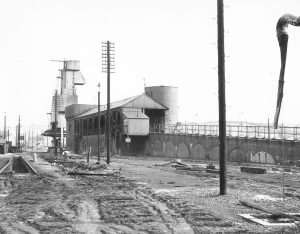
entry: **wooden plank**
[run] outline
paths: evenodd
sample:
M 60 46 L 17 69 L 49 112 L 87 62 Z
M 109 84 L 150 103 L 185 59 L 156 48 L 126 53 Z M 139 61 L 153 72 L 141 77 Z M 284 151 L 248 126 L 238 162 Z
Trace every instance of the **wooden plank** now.
M 258 205 L 244 200 L 240 200 L 239 202 L 244 205 L 249 207 L 252 208 L 259 210 L 272 215 L 271 218 L 277 220 L 275 219 L 283 218 L 287 218 L 292 219 L 298 221 L 300 221 L 300 218 L 294 215 L 290 215 L 285 213 L 279 212 L 277 212 L 273 210 L 264 208 L 265 207 L 258 206 Z
M 72 171 L 67 173 L 70 175 L 80 175 L 95 176 L 110 176 L 114 174 L 113 172 L 109 173 L 101 172 L 103 173 L 98 173 L 84 172 L 80 172 Z
M 252 167 L 240 167 L 242 173 L 243 172 L 255 174 L 266 174 L 266 168 Z
M 11 157 L 8 162 L 5 166 L 1 168 L 0 173 L 1 174 L 7 173 L 6 170 L 7 168 L 8 170 L 8 166 L 9 168 L 12 164 L 13 158 Z M 11 167 L 10 170 L 7 171 L 13 172 L 12 171 Z
M 220 173 L 219 169 L 206 169 L 206 172 L 209 173 L 219 174 Z

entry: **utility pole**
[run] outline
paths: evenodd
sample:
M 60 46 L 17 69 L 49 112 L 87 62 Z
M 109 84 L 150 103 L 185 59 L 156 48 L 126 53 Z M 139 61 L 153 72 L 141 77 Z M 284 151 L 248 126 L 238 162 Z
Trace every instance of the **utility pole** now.
M 107 111 L 106 128 L 106 132 L 107 160 L 107 164 L 111 163 L 110 162 L 110 137 L 111 133 L 110 126 L 110 76 L 111 70 L 114 70 L 114 55 L 113 53 L 115 48 L 113 43 L 109 41 L 104 41 L 106 42 L 102 42 L 102 72 L 108 73 L 107 74 Z
M 100 162 L 101 146 L 101 138 L 100 140 L 101 135 L 99 134 L 101 134 L 100 127 L 100 83 L 99 81 L 98 88 L 99 86 L 98 95 L 98 163 Z
M 30 129 L 28 132 L 27 146 L 29 149 L 30 147 Z
M 218 34 L 218 76 L 219 98 L 219 155 L 220 177 L 220 195 L 226 195 L 227 191 L 227 183 L 226 178 L 227 174 L 226 163 L 226 112 L 225 89 L 225 63 L 224 59 L 225 55 L 224 48 L 224 13 L 223 0 L 218 0 L 217 5 L 217 12 Z
M 50 126 L 51 118 L 51 113 L 45 113 L 47 114 L 48 128 L 51 129 L 51 124 Z M 48 147 L 48 136 L 46 136 L 47 140 L 47 149 Z M 49 118 L 48 116 L 49 114 Z
M 15 142 L 15 146 L 18 147 L 18 125 L 16 125 L 16 129 Z
M 20 116 L 19 114 L 19 118 L 18 131 L 18 144 L 19 152 L 23 151 L 21 150 L 20 137 Z
M 8 143 L 9 141 L 9 127 L 7 131 L 8 133 Z
M 38 151 L 38 132 L 37 130 L 36 137 L 36 147 Z
M 54 116 L 55 114 L 54 129 L 55 134 L 54 137 L 54 146 L 55 156 L 57 156 L 57 90 L 55 90 L 55 99 L 54 97 L 55 103 L 55 111 Z
M 32 152 L 34 148 L 33 135 L 34 137 L 33 131 L 32 129 L 31 140 L 31 144 L 32 148 Z
M 6 112 L 4 112 L 4 139 L 6 142 Z
M 268 140 L 270 140 L 270 131 L 269 118 L 268 119 Z
M 61 113 L 60 118 L 60 156 L 62 155 L 63 147 L 64 138 L 63 127 L 62 122 L 63 124 L 62 118 L 63 120 L 63 116 Z

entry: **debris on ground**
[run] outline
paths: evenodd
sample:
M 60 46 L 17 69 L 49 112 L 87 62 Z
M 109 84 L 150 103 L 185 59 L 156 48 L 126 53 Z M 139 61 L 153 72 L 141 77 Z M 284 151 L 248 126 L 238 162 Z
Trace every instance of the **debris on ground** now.
M 126 234 L 135 233 L 174 233 L 178 234 L 201 233 L 300 233 L 297 227 L 266 227 L 250 222 L 238 215 L 252 213 L 256 217 L 264 211 L 240 204 L 239 200 L 244 201 L 269 210 L 288 215 L 298 212 L 300 201 L 297 197 L 287 197 L 280 199 L 282 195 L 282 174 L 255 174 L 241 173 L 239 165 L 228 163 L 227 171 L 228 181 L 228 194 L 224 196 L 219 196 L 219 176 L 212 173 L 206 173 L 206 167 L 209 162 L 198 162 L 186 160 L 172 160 L 144 157 L 113 157 L 109 166 L 103 160 L 97 165 L 95 159 L 88 164 L 80 155 L 74 155 L 68 158 L 60 156 L 55 157 L 50 154 L 43 154 L 33 165 L 37 168 L 38 174 L 23 176 L 16 173 L 12 175 L 0 175 L 0 233 L 122 233 Z M 298 174 L 294 173 L 285 176 L 286 193 L 300 194 Z M 179 166 L 174 169 L 173 164 Z
M 209 163 L 206 167 L 206 169 L 216 169 L 215 165 L 213 163 Z
M 248 201 L 242 200 L 238 201 L 242 204 L 251 208 L 259 210 L 272 215 L 271 218 L 276 220 L 282 218 L 287 218 L 296 221 L 300 222 L 300 218 L 295 215 L 291 215 L 283 212 L 277 211 L 272 210 L 268 208 L 265 208 L 254 203 Z
M 256 174 L 265 174 L 267 173 L 267 169 L 266 168 L 256 167 L 252 167 L 242 166 L 241 168 L 240 166 L 241 172 Z

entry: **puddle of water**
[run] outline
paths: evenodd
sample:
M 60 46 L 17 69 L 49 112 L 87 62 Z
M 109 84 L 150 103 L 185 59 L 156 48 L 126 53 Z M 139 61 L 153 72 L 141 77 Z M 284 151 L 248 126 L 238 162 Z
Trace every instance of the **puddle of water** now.
M 138 182 L 135 184 L 140 185 L 147 185 L 147 183 L 142 182 Z
M 240 216 L 249 221 L 254 222 L 260 224 L 264 226 L 295 226 L 295 222 L 292 220 L 286 218 L 282 218 L 276 219 L 277 220 L 271 218 L 271 215 L 266 214 L 260 215 L 242 214 L 237 214 Z M 288 213 L 288 215 L 292 215 L 299 216 L 299 214 L 297 213 Z
M 28 173 L 14 173 L 14 176 L 17 177 L 28 177 L 31 175 Z
M 176 189 L 155 189 L 155 193 L 166 193 L 175 192 L 178 190 Z
M 65 177 L 67 178 L 63 178 L 63 180 L 72 181 L 76 179 L 70 178 Z
M 254 200 L 262 200 L 277 201 L 281 201 L 284 199 L 282 198 L 278 198 L 272 197 L 268 195 L 258 194 L 259 195 L 254 195 Z
M 184 192 L 189 191 L 192 189 L 188 187 L 176 186 L 172 187 L 174 188 L 165 188 L 155 189 L 154 192 L 157 193 L 161 193 L 176 194 L 176 193 L 186 191 Z

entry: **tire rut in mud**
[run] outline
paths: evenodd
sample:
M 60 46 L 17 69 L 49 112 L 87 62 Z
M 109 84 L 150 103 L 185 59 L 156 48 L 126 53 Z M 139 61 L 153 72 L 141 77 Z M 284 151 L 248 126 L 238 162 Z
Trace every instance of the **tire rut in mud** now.
M 49 174 L 39 174 L 39 175 L 20 178 L 6 177 L 0 180 L 0 190 L 4 191 L 8 190 L 10 195 L 0 199 L 0 205 L 3 208 L 0 213 L 0 231 L 11 233 L 89 233 L 96 233 L 129 234 L 133 233 L 146 234 L 153 233 L 157 234 L 162 233 L 193 233 L 192 229 L 185 221 L 180 214 L 169 208 L 162 202 L 152 197 L 148 194 L 146 189 L 125 178 L 118 174 L 111 176 L 92 177 L 80 176 L 70 176 L 63 175 L 58 178 Z
M 132 228 L 132 231 L 139 233 L 176 233 L 180 234 L 189 233 L 194 233 L 192 229 L 181 216 L 161 202 L 153 198 L 140 190 L 136 190 L 132 192 L 126 192 L 121 195 L 118 193 L 112 193 L 108 195 L 104 195 L 98 198 L 99 212 L 102 218 L 107 223 L 112 223 Z

